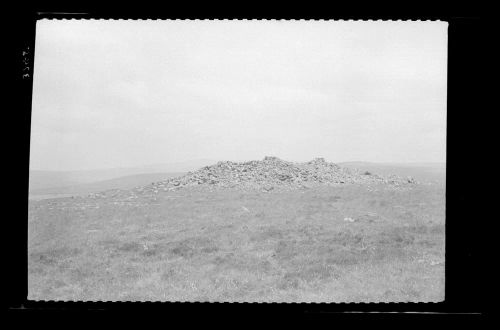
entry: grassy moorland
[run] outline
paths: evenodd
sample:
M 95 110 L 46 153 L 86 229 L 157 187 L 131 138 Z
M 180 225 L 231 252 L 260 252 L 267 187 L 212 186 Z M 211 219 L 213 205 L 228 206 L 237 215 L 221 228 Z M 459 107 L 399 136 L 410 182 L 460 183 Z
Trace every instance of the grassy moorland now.
M 337 187 L 321 187 L 305 190 L 264 193 L 256 191 L 224 190 L 208 193 L 199 189 L 189 188 L 126 200 L 112 197 L 100 199 L 82 198 L 64 198 L 29 202 L 29 247 L 28 251 L 29 273 L 29 299 L 37 300 L 206 301 L 323 301 L 327 302 L 440 301 L 444 299 L 444 278 L 445 198 L 443 185 L 416 185 L 410 190 L 394 190 L 384 186 L 345 185 Z

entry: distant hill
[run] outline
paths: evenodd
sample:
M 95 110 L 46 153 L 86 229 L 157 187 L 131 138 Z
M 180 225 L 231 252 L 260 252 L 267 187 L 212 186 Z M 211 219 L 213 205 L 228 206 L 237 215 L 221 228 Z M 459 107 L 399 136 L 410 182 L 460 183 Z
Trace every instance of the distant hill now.
M 129 176 L 148 174 L 153 174 L 176 173 L 192 171 L 197 170 L 198 168 L 216 163 L 216 161 L 204 159 L 190 161 L 171 163 L 149 165 L 138 167 L 115 168 L 86 170 L 64 171 L 56 171 L 30 170 L 29 179 L 29 189 L 31 193 L 42 189 L 66 187 L 96 182 Z
M 418 181 L 425 182 L 430 182 L 428 181 L 444 183 L 446 179 L 446 163 L 382 163 L 360 162 L 343 162 L 338 165 L 349 168 L 357 168 L 363 171 L 368 171 L 375 174 L 386 175 L 390 175 L 392 174 L 402 176 L 411 176 Z
M 30 190 L 30 199 L 38 199 L 69 196 L 76 195 L 82 195 L 112 189 L 131 189 L 138 186 L 143 186 L 158 181 L 173 177 L 182 176 L 185 172 L 181 172 L 177 173 L 146 173 L 126 176 L 105 180 L 88 183 L 75 184 L 71 185 L 56 187 L 50 187 Z

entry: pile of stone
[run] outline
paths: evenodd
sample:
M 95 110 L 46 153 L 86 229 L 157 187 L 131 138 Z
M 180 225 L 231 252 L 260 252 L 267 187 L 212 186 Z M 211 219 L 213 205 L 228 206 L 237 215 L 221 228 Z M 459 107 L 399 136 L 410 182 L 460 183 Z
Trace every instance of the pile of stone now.
M 336 164 L 327 162 L 321 157 L 305 163 L 297 163 L 285 161 L 278 158 L 269 156 L 260 161 L 236 162 L 222 161 L 210 166 L 204 167 L 194 172 L 190 172 L 183 176 L 169 179 L 136 189 L 136 193 L 156 193 L 163 191 L 176 190 L 183 187 L 198 186 L 208 187 L 212 189 L 225 188 L 251 188 L 266 191 L 288 189 L 308 188 L 316 185 L 367 184 L 383 183 L 397 186 L 416 183 L 411 177 L 403 178 L 397 176 L 383 177 L 378 175 L 367 173 L 354 169 L 343 168 Z

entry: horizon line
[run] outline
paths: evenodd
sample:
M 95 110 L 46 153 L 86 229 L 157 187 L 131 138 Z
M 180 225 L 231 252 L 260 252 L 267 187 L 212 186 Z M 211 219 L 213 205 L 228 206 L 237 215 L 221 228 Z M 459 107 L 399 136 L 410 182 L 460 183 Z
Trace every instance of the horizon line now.
M 264 159 L 238 160 L 216 160 L 204 158 L 173 162 L 155 163 L 139 165 L 108 167 L 77 169 L 49 169 L 29 168 L 30 172 L 34 171 L 45 172 L 73 172 L 96 171 L 130 169 L 138 169 L 159 166 L 177 165 L 185 163 L 200 161 L 207 161 L 214 162 L 213 165 L 221 161 L 243 162 L 252 161 L 260 161 Z M 412 161 L 408 162 L 400 161 L 365 161 L 359 160 L 337 161 L 331 161 L 323 157 L 315 157 L 310 160 L 318 158 L 323 158 L 328 162 L 337 164 L 354 163 L 361 163 L 385 165 L 416 165 L 429 164 L 442 165 L 446 164 L 446 161 Z M 282 160 L 298 163 L 307 162 L 311 160 L 303 161 L 291 161 L 280 157 L 272 156 L 267 157 L 275 157 Z M 174 173 L 180 171 L 171 171 Z M 165 171 L 159 171 L 160 173 Z

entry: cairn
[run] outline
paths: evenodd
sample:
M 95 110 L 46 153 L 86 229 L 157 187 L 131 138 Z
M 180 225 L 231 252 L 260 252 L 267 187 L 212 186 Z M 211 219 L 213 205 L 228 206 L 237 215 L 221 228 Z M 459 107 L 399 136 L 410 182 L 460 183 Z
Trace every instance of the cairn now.
M 317 185 L 369 184 L 378 184 L 382 183 L 396 186 L 413 184 L 417 183 L 411 178 L 403 178 L 396 176 L 384 177 L 374 174 L 367 173 L 354 169 L 343 168 L 336 164 L 328 162 L 323 158 L 316 158 L 311 161 L 303 163 L 296 163 L 282 160 L 277 157 L 267 156 L 261 161 L 234 162 L 228 161 L 221 161 L 213 165 L 204 167 L 180 177 L 172 178 L 141 188 L 141 192 L 153 192 L 175 190 L 185 187 L 202 186 L 212 189 L 227 188 L 243 188 L 256 189 L 264 191 L 307 188 Z

